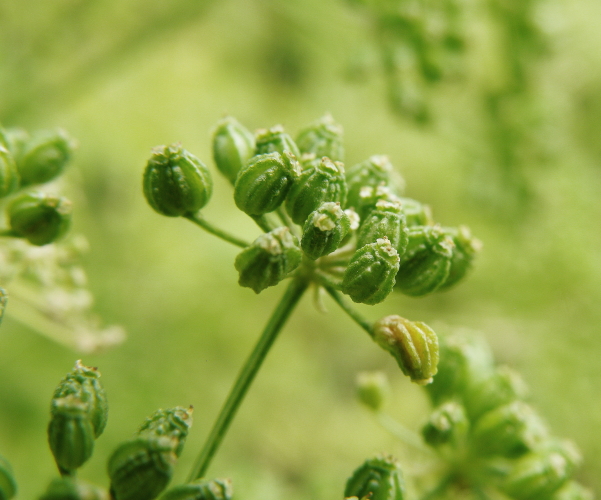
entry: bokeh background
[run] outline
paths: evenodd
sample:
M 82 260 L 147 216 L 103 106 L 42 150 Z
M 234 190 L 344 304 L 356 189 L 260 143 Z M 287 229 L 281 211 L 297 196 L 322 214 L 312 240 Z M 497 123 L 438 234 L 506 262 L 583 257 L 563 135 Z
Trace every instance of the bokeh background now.
M 55 474 L 45 435 L 51 391 L 78 358 L 101 369 L 110 404 L 109 425 L 81 476 L 106 486 L 105 463 L 110 451 L 158 407 L 193 404 L 195 422 L 174 480 L 184 480 L 237 372 L 283 290 L 277 286 L 259 295 L 238 286 L 233 263 L 237 250 L 184 220 L 159 217 L 146 205 L 141 192 L 141 174 L 152 146 L 179 141 L 213 168 L 210 147 L 210 127 L 227 112 L 253 129 L 282 123 L 292 134 L 328 111 L 344 126 L 349 166 L 374 154 L 387 154 L 407 181 L 407 195 L 432 205 L 435 219 L 445 225 L 467 224 L 485 245 L 471 276 L 457 288 L 417 300 L 396 294 L 379 306 L 359 308 L 370 319 L 396 313 L 446 331 L 461 327 L 479 331 L 491 342 L 498 360 L 519 370 L 531 388 L 531 399 L 556 435 L 574 438 L 586 460 L 577 478 L 590 487 L 600 490 L 601 361 L 601 200 L 601 4 L 595 0 L 486 1 L 468 0 L 460 4 L 465 14 L 458 29 L 464 41 L 457 71 L 434 85 L 414 77 L 411 84 L 428 108 L 428 115 L 410 116 L 397 106 L 405 75 L 383 55 L 389 42 L 370 5 L 335 0 L 97 0 L 0 0 L 0 120 L 5 127 L 21 126 L 29 130 L 65 127 L 80 145 L 60 189 L 75 202 L 74 233 L 84 234 L 92 246 L 84 261 L 97 312 L 108 323 L 122 324 L 129 336 L 124 344 L 101 354 L 83 355 L 55 343 L 10 317 L 10 305 L 0 332 L 0 452 L 13 463 L 22 498 L 35 498 Z M 209 472 L 212 476 L 233 478 L 237 499 L 341 499 L 345 479 L 367 456 L 383 451 L 399 455 L 408 471 L 420 466 L 407 447 L 384 431 L 354 398 L 354 382 L 357 371 L 381 369 L 389 375 L 394 391 L 388 412 L 411 429 L 418 430 L 428 415 L 428 403 L 420 389 L 409 383 L 392 360 L 328 299 L 328 315 L 317 311 L 308 295 L 277 341 Z M 215 172 L 215 193 L 205 216 L 249 240 L 259 234 L 252 221 L 235 209 L 230 186 Z M 531 24 L 505 22 L 513 16 Z

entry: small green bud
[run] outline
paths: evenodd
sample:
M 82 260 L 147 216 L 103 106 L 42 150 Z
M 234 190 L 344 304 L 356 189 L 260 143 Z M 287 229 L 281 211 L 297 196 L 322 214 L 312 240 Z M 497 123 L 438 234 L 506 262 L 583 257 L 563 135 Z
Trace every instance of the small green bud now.
M 151 500 L 157 497 L 167 486 L 172 476 L 177 458 L 175 451 L 177 447 L 177 440 L 166 436 L 162 437 L 155 437 L 147 435 L 138 437 L 123 443 L 113 452 L 108 462 L 108 472 L 111 483 L 111 497 L 115 500 Z
M 296 143 L 302 153 L 313 153 L 317 158 L 327 157 L 334 161 L 344 161 L 343 130 L 342 126 L 334 121 L 331 115 L 328 114 L 313 123 L 299 133 L 296 140 Z
M 459 399 L 465 401 L 473 388 L 491 377 L 494 372 L 494 362 L 492 352 L 487 342 L 480 336 L 465 334 L 457 334 L 447 337 L 441 337 L 440 346 L 440 360 L 438 368 L 438 375 L 432 384 L 426 387 L 434 405 L 438 405 L 449 399 Z
M 4 198 L 18 189 L 20 180 L 15 161 L 12 155 L 6 147 L 0 145 L 0 198 Z
M 479 383 L 473 384 L 469 391 L 464 392 L 464 402 L 470 419 L 474 422 L 478 420 L 484 414 L 499 407 L 520 399 L 524 399 L 528 393 L 528 389 L 525 383 L 518 373 L 506 366 L 501 366 L 495 369 L 492 375 Z
M 533 450 L 548 436 L 547 430 L 543 422 L 530 406 L 520 401 L 515 402 L 502 406 L 490 411 L 481 417 L 474 426 L 472 433 L 472 444 L 480 455 L 498 455 L 512 458 Z
M 0 456 L 0 500 L 9 500 L 13 498 L 16 494 L 17 489 L 17 485 L 14 477 L 12 469 L 10 465 L 7 460 Z
M 341 291 L 350 296 L 353 301 L 372 305 L 383 301 L 391 292 L 394 286 L 395 278 L 399 264 L 399 257 L 397 252 L 392 246 L 386 237 L 362 247 L 354 253 L 345 271 L 340 287 Z
M 435 291 L 445 282 L 449 274 L 454 245 L 452 240 L 437 227 L 425 226 L 417 226 L 409 229 L 409 240 L 404 254 L 402 258 L 396 280 L 396 288 L 406 295 L 415 296 L 422 296 Z
M 360 401 L 370 409 L 377 412 L 382 408 L 390 393 L 390 388 L 388 379 L 383 372 L 378 371 L 374 372 L 360 372 L 357 376 L 356 382 L 357 390 L 357 395 Z
M 594 500 L 594 495 L 592 491 L 575 481 L 569 481 L 562 487 L 552 496 L 552 500 Z
M 256 147 L 255 155 L 262 155 L 270 153 L 277 152 L 282 155 L 287 151 L 297 158 L 302 157 L 298 147 L 292 139 L 284 130 L 283 126 L 277 125 L 269 129 L 261 129 L 257 131 L 255 135 Z
M 148 434 L 157 437 L 171 437 L 177 444 L 175 450 L 176 455 L 179 457 L 183 449 L 187 435 L 192 424 L 192 416 L 193 408 L 176 407 L 168 410 L 159 409 L 145 421 L 136 433 L 141 436 Z
M 456 446 L 465 441 L 469 425 L 464 408 L 458 403 L 454 401 L 450 401 L 440 406 L 434 410 L 429 419 L 422 429 L 422 434 L 426 443 L 433 447 L 437 447 L 448 444 Z
M 254 242 L 237 256 L 235 262 L 235 267 L 239 274 L 239 285 L 251 288 L 257 293 L 270 286 L 276 285 L 301 264 L 302 253 L 296 238 L 287 227 L 280 227 L 258 237 Z
M 543 449 L 535 452 L 531 452 L 516 460 L 511 471 L 503 482 L 501 489 L 511 497 L 517 500 L 540 500 L 549 498 L 570 480 L 581 459 L 580 455 L 574 444 L 568 441 L 552 442 Z
M 389 315 L 376 322 L 373 327 L 373 340 L 384 349 L 391 353 L 396 360 L 404 374 L 410 377 L 413 382 L 422 385 L 431 383 L 436 372 L 439 359 L 439 350 L 438 339 L 435 333 L 429 326 L 422 322 L 414 322 L 396 315 Z
M 74 396 L 88 407 L 88 416 L 94 429 L 94 437 L 96 438 L 100 436 L 105 428 L 108 416 L 108 405 L 106 393 L 99 380 L 101 375 L 97 368 L 84 366 L 81 362 L 81 360 L 77 360 L 73 369 L 59 384 L 54 392 L 51 404 L 51 412 L 54 413 L 54 408 L 57 400 L 70 396 Z
M 362 465 L 354 471 L 353 475 L 347 481 L 344 493 L 345 498 L 354 497 L 361 499 L 366 497 L 372 500 L 403 500 L 405 496 L 405 486 L 402 472 L 398 463 L 393 457 L 378 456 L 368 460 Z
M 294 222 L 300 225 L 304 224 L 310 214 L 326 202 L 337 202 L 343 205 L 346 198 L 347 190 L 343 164 L 339 162 L 332 162 L 329 158 L 323 157 L 320 162 L 316 163 L 302 171 L 298 179 L 292 187 L 286 200 L 286 210 Z
M 234 185 L 239 172 L 255 154 L 255 140 L 254 135 L 233 117 L 227 117 L 219 121 L 213 133 L 213 157 L 216 165 L 220 172 Z
M 376 206 L 378 202 L 384 201 L 392 203 L 400 203 L 400 198 L 391 192 L 390 188 L 382 184 L 376 187 L 370 186 L 364 186 L 360 189 L 357 202 L 353 205 L 347 202 L 347 206 L 353 207 L 359 215 L 361 222 L 365 219 Z
M 38 246 L 42 246 L 53 242 L 65 234 L 70 227 L 72 206 L 70 201 L 63 197 L 57 197 L 43 193 L 26 193 L 13 200 L 8 209 L 9 222 L 12 229 L 21 237 L 25 238 L 31 243 Z
M 300 165 L 294 156 L 288 152 L 283 153 L 274 152 L 255 156 L 239 172 L 234 187 L 234 200 L 239 209 L 250 215 L 262 215 L 278 208 L 283 202 L 300 173 Z
M 326 202 L 309 215 L 304 225 L 301 246 L 305 254 L 313 260 L 329 254 L 333 252 L 338 248 L 350 229 L 350 220 L 347 214 L 341 208 L 339 203 L 330 202 Z
M 425 226 L 434 225 L 431 209 L 429 205 L 423 204 L 416 200 L 404 197 L 400 197 L 399 200 L 401 201 L 404 214 L 405 214 L 408 227 L 419 226 Z
M 233 494 L 231 480 L 227 479 L 216 479 L 212 480 L 200 479 L 190 483 L 172 488 L 163 495 L 160 500 L 231 500 Z
M 384 155 L 376 155 L 363 162 L 355 165 L 348 169 L 346 176 L 349 191 L 347 201 L 347 206 L 358 209 L 360 205 L 360 194 L 362 189 L 366 187 L 375 188 L 379 186 L 386 186 L 390 191 L 390 193 L 399 196 L 404 190 L 405 182 L 390 162 L 388 157 Z
M 408 231 L 402 209 L 401 204 L 395 201 L 391 202 L 383 200 L 379 200 L 376 204 L 374 208 L 361 224 L 358 234 L 357 249 L 380 238 L 387 237 L 392 245 L 398 252 L 400 257 L 403 255 L 408 243 Z
M 34 137 L 27 142 L 20 156 L 17 161 L 17 166 L 20 176 L 21 182 L 21 186 L 25 186 L 49 182 L 60 175 L 71 158 L 75 145 L 74 140 L 63 130 L 59 130 L 51 132 L 46 132 Z
M 1 325 L 2 321 L 6 307 L 8 300 L 8 295 L 5 289 L 1 288 L 0 289 L 0 323 Z
M 482 248 L 482 243 L 477 239 L 472 236 L 470 230 L 465 226 L 460 226 L 458 229 L 450 228 L 444 230 L 446 234 L 450 236 L 454 244 L 453 252 L 448 276 L 444 283 L 438 289 L 438 291 L 445 290 L 453 286 L 461 280 L 471 268 L 474 259 L 476 255 Z
M 213 185 L 209 170 L 200 160 L 186 150 L 179 144 L 173 144 L 169 146 L 159 146 L 153 149 L 143 175 L 143 190 L 147 201 L 156 212 L 165 216 L 176 217 L 196 212 L 204 207 L 208 202 L 212 193 Z
M 44 494 L 38 500 L 109 500 L 108 493 L 98 487 L 74 478 L 68 477 L 61 477 L 53 480 Z
M 84 402 L 75 395 L 69 395 L 62 398 L 53 399 L 51 419 L 48 428 L 48 439 L 51 451 L 61 472 L 71 473 L 81 466 L 91 457 L 94 447 L 94 429 L 89 414 L 89 404 Z

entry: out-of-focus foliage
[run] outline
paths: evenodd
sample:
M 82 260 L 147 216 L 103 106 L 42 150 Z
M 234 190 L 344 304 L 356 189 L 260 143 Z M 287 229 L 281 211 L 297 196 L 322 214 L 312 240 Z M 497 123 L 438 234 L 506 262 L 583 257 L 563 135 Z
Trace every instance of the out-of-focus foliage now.
M 373 34 L 365 14 L 344 2 L 319 0 L 209 1 L 75 0 L 4 0 L 0 5 L 0 122 L 32 129 L 63 127 L 80 142 L 64 188 L 74 205 L 73 230 L 88 237 L 92 251 L 84 258 L 97 309 L 108 323 L 124 324 L 130 337 L 122 347 L 83 359 L 86 365 L 99 365 L 111 404 L 111 418 L 91 460 L 82 468 L 81 476 L 106 486 L 104 459 L 143 417 L 159 407 L 194 404 L 196 421 L 178 468 L 182 481 L 236 373 L 280 293 L 266 289 L 260 296 L 238 286 L 233 262 L 237 251 L 185 222 L 158 217 L 147 205 L 141 194 L 141 172 L 152 146 L 180 141 L 210 164 L 210 127 L 227 111 L 252 128 L 281 121 L 295 131 L 329 110 L 344 127 L 348 164 L 385 152 L 407 180 L 408 196 L 432 203 L 442 224 L 465 221 L 485 244 L 479 262 L 463 286 L 422 300 L 401 297 L 361 311 L 372 319 L 391 313 L 420 319 L 436 328 L 438 322 L 481 330 L 493 346 L 497 359 L 518 369 L 531 387 L 533 402 L 557 434 L 575 440 L 585 460 L 576 480 L 599 490 L 601 441 L 595 431 L 601 424 L 601 401 L 598 394 L 601 309 L 600 204 L 601 174 L 601 36 L 597 30 L 601 7 L 596 0 L 539 0 L 533 18 L 546 39 L 544 56 L 528 57 L 520 71 L 527 73 L 526 87 L 505 97 L 508 66 L 498 55 L 510 47 L 489 3 L 471 0 L 464 21 L 464 77 L 442 83 L 427 93 L 433 126 L 424 128 L 400 121 L 389 111 L 384 80 L 369 78 L 362 86 L 346 82 L 347 62 L 361 52 L 374 57 Z M 306 300 L 273 349 L 211 470 L 215 476 L 233 478 L 237 492 L 247 498 L 342 498 L 341 486 L 352 469 L 376 452 L 393 452 L 410 469 L 409 451 L 376 426 L 355 402 L 353 383 L 358 370 L 383 369 L 392 378 L 392 410 L 413 430 L 420 430 L 428 414 L 428 401 L 399 374 L 396 364 L 326 300 L 330 315 L 318 315 Z M 6 316 L 0 331 L 0 454 L 10 460 L 24 499 L 44 491 L 55 471 L 45 440 L 49 393 L 78 355 L 38 336 Z M 244 215 L 232 210 L 231 186 L 218 179 L 207 215 L 251 240 L 256 230 Z M 494 167 L 498 151 L 506 151 L 506 169 Z M 514 202 L 527 184 L 530 204 Z M 522 44 L 513 55 L 531 50 Z

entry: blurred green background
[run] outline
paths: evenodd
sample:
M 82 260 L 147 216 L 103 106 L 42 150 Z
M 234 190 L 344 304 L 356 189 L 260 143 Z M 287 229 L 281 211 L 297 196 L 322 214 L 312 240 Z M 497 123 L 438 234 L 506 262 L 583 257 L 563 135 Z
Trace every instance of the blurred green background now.
M 432 205 L 435 219 L 445 225 L 467 224 L 485 246 L 472 275 L 454 290 L 420 299 L 394 295 L 381 305 L 359 309 L 372 320 L 391 313 L 426 322 L 442 332 L 459 326 L 481 331 L 491 342 L 498 360 L 519 370 L 532 389 L 532 400 L 556 435 L 574 438 L 586 459 L 577 479 L 596 490 L 601 490 L 601 392 L 601 257 L 601 33 L 598 29 L 601 5 L 597 0 L 540 0 L 534 17 L 547 43 L 543 55 L 527 58 L 528 90 L 510 103 L 509 133 L 495 136 L 496 119 L 486 112 L 486 96 L 504 86 L 503 49 L 511 53 L 483 1 L 465 1 L 465 66 L 461 76 L 428 89 L 431 123 L 422 126 L 393 112 L 387 99 L 387 82 L 378 64 L 378 44 L 367 12 L 340 0 L 175 0 L 168 2 L 141 0 L 0 0 L 0 122 L 33 130 L 63 126 L 78 140 L 79 148 L 62 190 L 75 204 L 74 232 L 85 234 L 92 246 L 85 263 L 98 312 L 107 323 L 123 324 L 129 336 L 124 344 L 103 354 L 83 356 L 83 363 L 100 367 L 111 406 L 108 427 L 81 476 L 106 486 L 105 463 L 108 453 L 158 407 L 194 404 L 194 423 L 175 481 L 184 480 L 237 372 L 283 290 L 271 288 L 259 295 L 238 286 L 233 262 L 237 249 L 217 240 L 186 221 L 158 216 L 146 205 L 141 192 L 141 173 L 152 146 L 178 141 L 211 166 L 210 129 L 227 112 L 252 129 L 282 123 L 292 134 L 328 111 L 345 127 L 348 165 L 374 154 L 388 154 L 407 181 L 407 195 Z M 399 456 L 408 471 L 418 467 L 405 446 L 381 429 L 354 398 L 354 378 L 359 370 L 383 369 L 391 378 L 394 396 L 389 412 L 416 431 L 427 417 L 428 404 L 421 390 L 408 382 L 388 354 L 382 351 L 328 299 L 329 314 L 318 313 L 308 295 L 274 346 L 209 473 L 213 476 L 233 478 L 237 499 L 341 499 L 345 478 L 367 457 L 382 450 Z M 37 496 L 56 473 L 45 436 L 51 391 L 80 355 L 44 338 L 7 316 L 0 330 L 0 452 L 13 463 L 23 499 Z M 215 174 L 215 194 L 206 211 L 206 217 L 250 240 L 259 234 L 252 221 L 235 209 L 229 185 Z M 496 150 L 512 150 L 520 160 L 499 161 Z

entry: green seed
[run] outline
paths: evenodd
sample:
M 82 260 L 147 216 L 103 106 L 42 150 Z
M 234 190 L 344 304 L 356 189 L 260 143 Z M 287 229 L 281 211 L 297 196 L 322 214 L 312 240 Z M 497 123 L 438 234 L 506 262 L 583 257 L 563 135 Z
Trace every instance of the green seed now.
M 422 296 L 434 292 L 445 282 L 449 274 L 454 245 L 452 240 L 438 227 L 423 226 L 409 228 L 409 240 L 404 254 L 402 258 L 396 280 L 396 288 L 406 295 L 415 296 Z
M 400 257 L 403 255 L 408 243 L 408 231 L 400 202 L 379 200 L 360 226 L 357 238 L 357 249 L 367 244 L 374 242 L 378 239 L 386 237 L 397 251 Z
M 242 251 L 236 258 L 235 267 L 239 274 L 239 285 L 251 288 L 257 293 L 268 287 L 276 285 L 300 265 L 302 254 L 296 238 L 292 235 L 287 227 L 281 227 L 260 236 L 247 248 Z
M 298 147 L 292 139 L 284 130 L 283 126 L 277 125 L 269 129 L 261 129 L 257 131 L 255 135 L 256 147 L 255 155 L 262 155 L 270 153 L 277 152 L 282 155 L 286 152 L 291 153 L 294 157 L 299 158 L 302 156 Z
M 231 500 L 233 495 L 231 481 L 228 479 L 216 479 L 212 480 L 200 479 L 191 483 L 177 486 L 172 488 L 163 495 L 160 500 Z
M 45 132 L 33 138 L 27 142 L 22 152 L 17 161 L 17 166 L 20 176 L 22 186 L 45 183 L 50 181 L 57 177 L 61 174 L 71 158 L 75 147 L 75 142 L 65 131 L 60 129 L 52 132 Z
M 8 209 L 8 214 L 11 228 L 20 236 L 27 239 L 30 243 L 40 246 L 54 242 L 66 233 L 70 225 L 72 207 L 70 201 L 62 197 L 57 197 L 43 193 L 28 193 L 20 196 L 13 201 Z
M 172 477 L 177 456 L 174 450 L 178 447 L 175 439 L 167 437 L 159 437 L 143 436 L 122 443 L 113 453 L 108 462 L 108 472 L 111 483 L 111 495 L 114 500 L 151 500 L 157 497 L 167 486 Z
M 210 173 L 207 168 L 200 160 L 177 144 L 173 144 L 169 146 L 159 146 L 153 149 L 151 158 L 149 159 L 143 175 L 143 190 L 147 201 L 153 209 L 162 215 L 176 217 L 196 212 L 204 207 L 211 197 L 213 185 Z
M 390 387 L 387 376 L 382 372 L 378 371 L 374 372 L 361 372 L 357 375 L 356 384 L 358 397 L 361 402 L 370 409 L 377 412 L 381 409 L 388 398 L 390 394 Z
M 443 404 L 434 410 L 429 419 L 422 429 L 422 434 L 425 440 L 430 446 L 437 447 L 449 444 L 455 447 L 459 447 L 465 442 L 469 425 L 464 408 L 458 402 L 452 401 Z
M 286 210 L 295 223 L 303 225 L 311 213 L 318 209 L 323 203 L 332 202 L 344 205 L 347 190 L 343 165 L 339 162 L 334 162 L 324 156 L 318 163 L 314 163 L 303 171 L 292 187 L 286 200 Z
M 38 500 L 108 500 L 108 496 L 107 492 L 98 487 L 74 478 L 68 477 L 61 477 L 53 480 L 44 494 Z
M 376 155 L 363 162 L 355 165 L 348 169 L 346 176 L 348 187 L 348 191 L 347 206 L 352 207 L 358 210 L 360 206 L 360 192 L 365 188 L 375 188 L 379 186 L 386 187 L 390 193 L 397 196 L 401 195 L 404 190 L 404 181 L 390 162 L 388 157 L 384 155 Z
M 393 248 L 386 237 L 364 246 L 356 251 L 352 257 L 346 269 L 340 287 L 341 291 L 350 296 L 353 301 L 368 304 L 375 304 L 383 301 L 391 292 L 394 286 L 396 273 L 398 272 L 399 258 L 397 251 Z
M 89 405 L 74 395 L 69 395 L 62 398 L 53 399 L 51 420 L 48 427 L 48 441 L 57 465 L 62 472 L 71 473 L 81 466 L 91 457 L 94 447 L 94 430 L 89 413 Z
M 410 377 L 413 382 L 422 385 L 431 383 L 436 372 L 439 359 L 439 350 L 438 339 L 434 331 L 426 323 L 410 321 L 397 315 L 389 315 L 376 322 L 373 327 L 374 341 L 384 349 L 391 353 L 396 360 L 404 374 Z
M 327 157 L 334 161 L 344 161 L 343 130 L 341 125 L 335 122 L 331 115 L 326 115 L 308 126 L 299 133 L 297 137 L 296 142 L 301 153 L 312 153 L 318 158 Z
M 226 117 L 218 123 L 213 133 L 213 157 L 216 165 L 220 172 L 234 185 L 239 172 L 255 154 L 255 140 L 254 135 L 233 117 Z
M 108 416 L 108 405 L 106 393 L 99 380 L 101 375 L 97 368 L 84 366 L 79 359 L 71 372 L 67 374 L 54 391 L 53 398 L 51 405 L 51 412 L 53 410 L 56 400 L 72 395 L 77 397 L 81 401 L 88 406 L 89 417 L 94 429 L 94 434 L 96 438 L 100 436 L 105 428 Z
M 389 457 L 379 456 L 368 460 L 354 472 L 347 482 L 344 493 L 345 498 L 352 497 L 356 497 L 360 499 L 367 497 L 371 500 L 403 500 L 405 496 L 405 488 L 403 476 L 399 465 L 395 458 Z
M 310 259 L 315 260 L 336 250 L 350 230 L 350 220 L 348 215 L 341 208 L 339 203 L 328 202 L 321 205 L 321 207 L 310 214 L 305 223 L 301 242 L 301 246 L 304 252 Z
M 234 199 L 238 208 L 249 215 L 262 215 L 276 209 L 282 204 L 288 193 L 300 174 L 300 166 L 295 157 L 288 152 L 282 154 L 276 152 L 254 156 L 239 173 L 234 186 Z
M 173 439 L 178 443 L 174 451 L 179 458 L 182 451 L 190 428 L 192 424 L 192 416 L 193 408 L 175 407 L 167 410 L 159 409 L 145 421 L 136 433 L 141 436 L 148 434 L 157 437 L 169 437 Z

